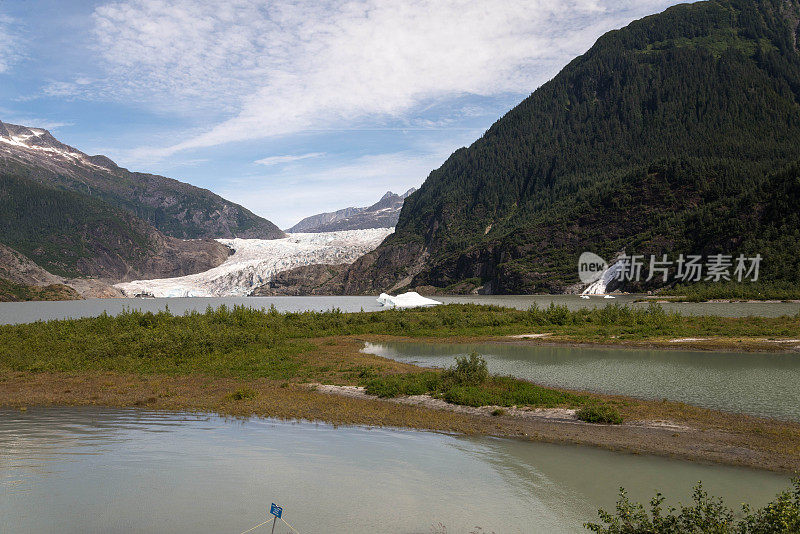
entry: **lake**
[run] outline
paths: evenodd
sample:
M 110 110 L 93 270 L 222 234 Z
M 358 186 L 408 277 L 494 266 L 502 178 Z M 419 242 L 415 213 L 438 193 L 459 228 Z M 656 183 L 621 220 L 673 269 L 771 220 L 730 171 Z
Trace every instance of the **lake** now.
M 99 408 L 37 408 L 26 411 L 0 410 L 0 531 L 17 533 L 74 532 L 241 532 L 265 520 L 272 501 L 284 507 L 284 518 L 299 532 L 351 533 L 355 532 L 434 533 L 441 522 L 449 533 L 478 531 L 482 533 L 583 532 L 582 522 L 595 519 L 597 507 L 612 508 L 619 485 L 625 485 L 634 499 L 647 500 L 659 489 L 674 503 L 687 502 L 693 485 L 700 479 L 711 493 L 724 497 L 731 507 L 745 501 L 761 506 L 789 484 L 789 476 L 739 468 L 707 465 L 655 457 L 628 455 L 590 448 L 481 437 L 474 438 L 425 432 L 284 422 L 261 419 L 237 420 L 208 415 Z M 275 532 L 289 532 L 280 522 Z M 269 525 L 254 532 L 268 532 Z
M 491 372 L 504 375 L 511 375 L 545 385 L 564 388 L 626 395 L 651 399 L 667 399 L 720 410 L 800 421 L 800 353 L 744 353 L 543 346 L 505 343 L 447 344 L 415 342 L 366 343 L 364 351 L 400 361 L 424 366 L 445 367 L 453 364 L 455 356 L 478 352 L 486 359 Z
M 14 324 L 44 320 L 87 317 L 97 316 L 103 313 L 117 314 L 126 309 L 137 309 L 156 312 L 168 308 L 177 315 L 192 310 L 203 311 L 208 307 L 243 305 L 258 309 L 273 306 L 283 312 L 324 311 L 338 308 L 345 312 L 378 311 L 382 309 L 373 296 L 309 296 L 305 297 L 213 297 L 138 299 L 90 299 L 78 301 L 40 302 L 0 302 L 0 324 Z M 490 304 L 525 309 L 532 305 L 547 306 L 551 303 L 564 304 L 573 309 L 584 307 L 604 306 L 615 303 L 648 306 L 644 303 L 632 304 L 640 295 L 622 295 L 615 299 L 594 298 L 590 300 L 584 300 L 575 295 L 521 295 L 513 296 L 475 295 L 434 297 L 445 303 L 467 303 Z M 668 311 L 677 310 L 684 314 L 734 316 L 745 316 L 749 315 L 770 317 L 800 313 L 800 303 L 768 302 L 749 303 L 665 303 L 661 305 Z

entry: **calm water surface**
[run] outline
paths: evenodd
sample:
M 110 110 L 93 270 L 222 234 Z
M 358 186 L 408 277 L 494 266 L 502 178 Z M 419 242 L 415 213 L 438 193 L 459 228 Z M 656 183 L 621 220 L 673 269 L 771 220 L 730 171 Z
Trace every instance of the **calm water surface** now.
M 557 347 L 504 344 L 445 344 L 410 342 L 375 343 L 367 343 L 363 351 L 401 361 L 426 366 L 444 367 L 452 365 L 455 356 L 478 352 L 486 358 L 491 372 L 519 377 L 545 385 L 655 399 L 665 398 L 710 408 L 800 421 L 800 353 L 736 353 L 624 349 Z
M 701 479 L 709 492 L 723 497 L 731 504 L 747 501 L 761 506 L 789 484 L 789 477 L 764 472 L 629 455 L 593 449 L 486 438 L 470 438 L 420 432 L 279 422 L 271 420 L 227 420 L 214 416 L 87 408 L 53 408 L 0 412 L 0 531 L 19 533 L 150 532 L 240 532 L 265 520 L 271 501 L 284 505 L 284 518 L 300 532 L 352 533 L 357 532 L 428 533 L 440 522 L 452 533 L 469 532 L 478 525 L 484 532 L 582 532 L 582 522 L 594 519 L 597 507 L 613 507 L 618 486 L 625 485 L 634 499 L 647 500 L 657 488 L 670 496 L 670 503 L 687 502 L 692 484 Z M 280 522 L 276 532 L 288 532 Z
M 308 297 L 234 297 L 134 299 L 91 299 L 78 301 L 0 303 L 0 324 L 13 324 L 46 320 L 97 316 L 104 312 L 114 315 L 126 309 L 137 309 L 156 312 L 168 307 L 173 313 L 180 314 L 191 310 L 204 311 L 208 306 L 217 307 L 223 304 L 230 306 L 243 305 L 256 309 L 269 308 L 272 304 L 280 311 L 298 312 L 311 310 L 324 311 L 338 308 L 345 312 L 376 311 L 381 309 L 374 296 L 312 296 Z M 634 295 L 622 295 L 615 299 L 593 298 L 589 300 L 580 299 L 577 295 L 563 295 L 545 296 L 537 295 L 503 296 L 478 295 L 472 296 L 434 297 L 445 303 L 468 303 L 491 304 L 527 310 L 531 305 L 547 306 L 552 302 L 566 305 L 570 308 L 605 306 L 612 303 L 631 304 L 640 296 Z M 732 316 L 770 316 L 793 315 L 800 312 L 800 303 L 760 302 L 756 303 L 665 303 L 661 305 L 668 311 L 676 310 L 686 314 Z M 647 306 L 643 302 L 635 306 Z

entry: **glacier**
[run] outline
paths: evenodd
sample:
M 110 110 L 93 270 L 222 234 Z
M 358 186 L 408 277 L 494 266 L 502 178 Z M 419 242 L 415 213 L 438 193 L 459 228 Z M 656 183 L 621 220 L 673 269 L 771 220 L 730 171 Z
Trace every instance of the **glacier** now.
M 180 277 L 126 282 L 114 285 L 128 298 L 143 295 L 157 297 L 202 297 L 249 296 L 255 288 L 268 282 L 277 273 L 300 266 L 315 264 L 350 264 L 359 257 L 375 249 L 395 229 L 391 228 L 372 229 L 339 231 L 334 232 L 289 234 L 286 238 L 270 240 L 252 239 L 218 239 L 217 241 L 232 249 L 233 253 L 223 264 L 204 272 Z

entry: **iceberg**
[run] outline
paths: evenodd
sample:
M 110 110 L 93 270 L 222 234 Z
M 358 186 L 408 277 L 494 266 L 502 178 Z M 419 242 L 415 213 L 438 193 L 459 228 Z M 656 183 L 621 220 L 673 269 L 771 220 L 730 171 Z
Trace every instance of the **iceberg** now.
M 428 307 L 442 304 L 441 302 L 421 296 L 416 292 L 413 291 L 400 294 L 394 297 L 385 293 L 381 293 L 377 300 L 383 307 L 398 308 Z

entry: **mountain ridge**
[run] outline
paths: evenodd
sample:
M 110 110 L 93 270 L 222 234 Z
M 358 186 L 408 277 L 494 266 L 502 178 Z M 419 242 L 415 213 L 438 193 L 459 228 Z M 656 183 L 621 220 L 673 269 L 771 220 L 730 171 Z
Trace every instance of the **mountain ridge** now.
M 415 188 L 411 188 L 404 193 L 399 195 L 389 191 L 383 195 L 379 201 L 369 207 L 350 207 L 332 212 L 321 213 L 304 218 L 288 230 L 289 233 L 312 233 L 348 230 L 379 228 L 389 228 L 394 227 L 405 199 L 417 190 Z
M 166 235 L 183 239 L 241 237 L 267 239 L 281 238 L 286 235 L 271 222 L 256 215 L 241 206 L 226 200 L 212 192 L 174 179 L 154 174 L 133 172 L 118 166 L 108 157 L 101 155 L 91 156 L 59 141 L 44 129 L 0 122 L 0 172 L 12 170 L 40 183 L 98 198 L 126 210 L 154 226 Z

